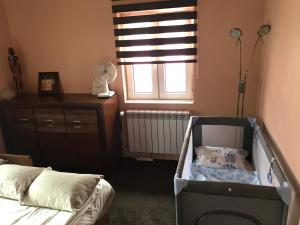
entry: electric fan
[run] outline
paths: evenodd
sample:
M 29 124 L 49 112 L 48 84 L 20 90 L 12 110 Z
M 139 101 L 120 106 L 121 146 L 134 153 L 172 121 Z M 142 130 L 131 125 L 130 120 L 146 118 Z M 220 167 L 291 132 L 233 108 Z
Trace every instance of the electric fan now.
M 104 64 L 97 66 L 97 67 L 95 71 L 95 78 L 94 82 L 98 85 L 96 85 L 99 91 L 98 90 L 97 97 L 100 98 L 107 98 L 112 97 L 115 93 L 114 91 L 110 91 L 109 88 L 108 84 L 112 83 L 116 78 L 117 76 L 117 70 L 114 64 L 110 63 L 106 63 L 108 64 Z

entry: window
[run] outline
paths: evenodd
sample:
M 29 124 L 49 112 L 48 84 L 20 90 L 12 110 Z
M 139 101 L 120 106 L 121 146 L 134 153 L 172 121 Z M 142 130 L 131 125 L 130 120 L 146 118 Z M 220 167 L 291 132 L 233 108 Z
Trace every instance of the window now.
M 113 1 L 113 7 L 115 30 L 118 64 L 122 66 L 124 86 L 128 100 L 176 100 L 193 99 L 193 93 L 192 89 L 197 59 L 197 0 L 187 0 L 183 1 L 175 0 L 148 0 L 144 2 L 123 0 L 124 1 Z
M 167 64 L 161 64 L 157 65 L 147 64 L 143 64 L 129 65 L 125 66 L 124 77 L 125 75 L 124 84 L 126 87 L 128 100 L 136 100 L 140 99 L 149 100 L 182 100 L 186 99 L 191 100 L 193 97 L 192 87 L 192 83 L 194 72 L 194 64 L 182 63 L 171 63 Z

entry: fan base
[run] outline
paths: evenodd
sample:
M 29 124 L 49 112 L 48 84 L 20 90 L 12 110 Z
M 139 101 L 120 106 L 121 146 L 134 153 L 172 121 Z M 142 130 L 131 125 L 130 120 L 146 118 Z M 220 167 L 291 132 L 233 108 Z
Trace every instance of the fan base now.
M 107 91 L 109 92 L 99 93 L 97 96 L 97 98 L 109 98 L 115 95 L 115 92 L 113 91 Z

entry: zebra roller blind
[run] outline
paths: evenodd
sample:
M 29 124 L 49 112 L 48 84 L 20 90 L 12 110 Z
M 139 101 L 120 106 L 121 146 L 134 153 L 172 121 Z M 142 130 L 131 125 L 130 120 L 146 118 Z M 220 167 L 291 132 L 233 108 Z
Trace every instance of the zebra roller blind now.
M 116 53 L 119 65 L 146 64 L 157 64 L 182 62 L 189 63 L 197 63 L 197 0 L 145 0 L 141 1 L 135 0 L 112 0 L 113 5 L 112 8 L 114 15 L 113 21 L 114 23 L 115 44 L 117 49 Z

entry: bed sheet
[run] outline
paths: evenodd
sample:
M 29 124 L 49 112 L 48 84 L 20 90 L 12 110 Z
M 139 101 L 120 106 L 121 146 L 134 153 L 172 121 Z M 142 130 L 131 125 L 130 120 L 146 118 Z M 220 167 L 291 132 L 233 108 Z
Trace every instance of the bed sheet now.
M 73 212 L 61 211 L 52 209 L 35 207 L 27 206 L 21 206 L 18 201 L 2 198 L 0 198 L 0 224 L 3 225 L 70 225 L 91 225 L 107 211 L 114 194 L 113 189 L 109 183 L 102 178 L 96 188 L 94 193 L 89 200 L 89 203 L 78 212 Z

